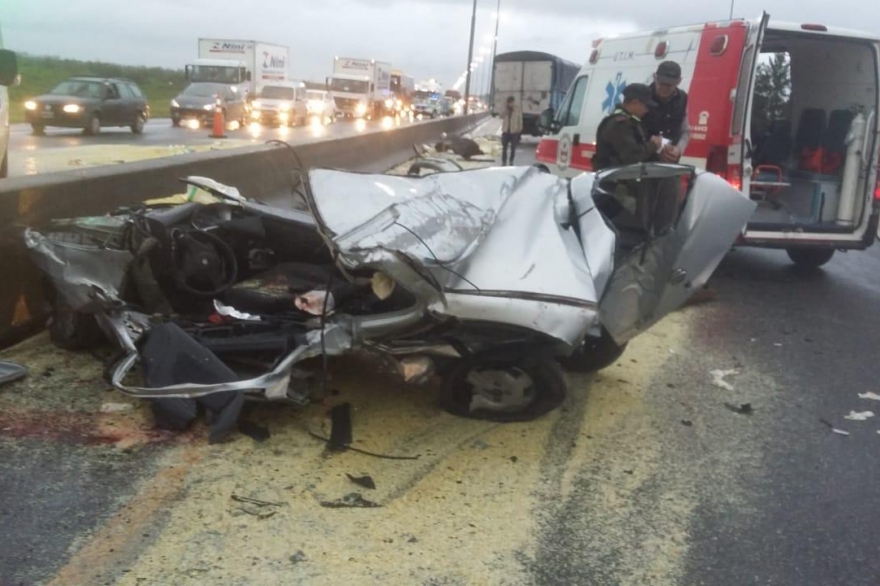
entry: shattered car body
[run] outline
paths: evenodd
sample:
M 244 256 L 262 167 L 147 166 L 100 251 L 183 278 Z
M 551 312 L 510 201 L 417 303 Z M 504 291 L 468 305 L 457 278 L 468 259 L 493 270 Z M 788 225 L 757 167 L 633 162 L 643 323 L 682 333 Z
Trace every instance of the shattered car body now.
M 104 217 L 54 221 L 49 231 L 26 230 L 25 242 L 68 312 L 91 315 L 124 352 L 109 374 L 113 385 L 127 394 L 150 399 L 184 423 L 195 414 L 194 400 L 208 402 L 218 419 L 234 417 L 244 397 L 303 402 L 313 393 L 314 381 L 298 367 L 305 359 L 369 348 L 396 357 L 408 380 L 424 378 L 436 364 L 445 366 L 447 407 L 458 414 L 513 419 L 553 408 L 547 397 L 565 391 L 556 360 L 590 347 L 588 342 L 609 338 L 618 348 L 681 304 L 707 280 L 749 218 L 755 205 L 714 175 L 678 165 L 652 164 L 619 168 L 566 180 L 529 168 L 494 168 L 408 177 L 312 169 L 303 185 L 311 213 L 276 208 L 243 198 L 236 190 L 204 178 L 186 179 L 214 200 L 129 208 Z M 142 369 L 143 383 L 132 382 L 134 367 Z M 672 199 L 657 196 L 664 184 Z

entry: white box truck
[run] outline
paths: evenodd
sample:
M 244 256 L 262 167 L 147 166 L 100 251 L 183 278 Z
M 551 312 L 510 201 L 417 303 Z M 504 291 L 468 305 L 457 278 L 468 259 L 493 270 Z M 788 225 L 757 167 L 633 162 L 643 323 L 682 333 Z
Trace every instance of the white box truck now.
M 9 103 L 7 87 L 18 84 L 18 71 L 16 54 L 11 51 L 2 49 L 2 36 L 0 36 L 0 178 L 5 178 L 8 174 L 9 116 Z
M 391 90 L 391 67 L 389 63 L 368 59 L 361 59 L 342 57 L 334 57 L 333 76 L 328 79 L 328 87 L 334 98 L 338 114 L 346 117 L 365 118 L 375 118 L 392 109 L 394 104 L 394 96 Z
M 223 83 L 237 86 L 240 91 L 250 96 L 255 95 L 264 84 L 289 81 L 289 48 L 281 45 L 257 41 L 245 40 L 199 38 L 198 43 L 198 58 L 186 66 L 187 78 L 193 82 Z

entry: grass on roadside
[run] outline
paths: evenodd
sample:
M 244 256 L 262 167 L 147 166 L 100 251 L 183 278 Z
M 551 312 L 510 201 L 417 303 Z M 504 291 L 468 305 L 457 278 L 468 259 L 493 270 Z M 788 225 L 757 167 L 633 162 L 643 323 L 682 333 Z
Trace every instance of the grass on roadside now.
M 46 92 L 65 79 L 76 76 L 121 77 L 129 79 L 137 83 L 148 98 L 153 118 L 169 117 L 169 101 L 187 85 L 184 70 L 175 70 L 156 67 L 130 66 L 107 63 L 38 56 L 19 53 L 18 60 L 21 82 L 19 86 L 10 88 L 10 122 L 15 123 L 24 121 L 24 102 L 28 99 Z

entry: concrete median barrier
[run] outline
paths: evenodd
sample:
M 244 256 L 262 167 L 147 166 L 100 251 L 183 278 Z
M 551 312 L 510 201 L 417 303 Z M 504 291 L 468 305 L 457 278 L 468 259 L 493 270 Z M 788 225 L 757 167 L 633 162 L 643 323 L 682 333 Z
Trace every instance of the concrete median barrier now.
M 272 144 L 175 156 L 103 167 L 0 180 L 0 274 L 4 278 L 0 290 L 0 348 L 42 327 L 47 312 L 40 277 L 25 253 L 21 237 L 23 227 L 39 227 L 51 219 L 105 213 L 120 206 L 184 191 L 179 179 L 189 175 L 206 176 L 237 187 L 244 196 L 268 201 L 277 200 L 292 190 L 294 178 L 292 172 L 300 167 L 328 167 L 370 172 L 382 172 L 413 156 L 413 144 L 434 143 L 442 133 L 459 134 L 466 132 L 485 118 L 486 113 L 419 123 L 389 130 L 370 131 L 350 137 L 331 139 L 288 148 L 284 145 Z

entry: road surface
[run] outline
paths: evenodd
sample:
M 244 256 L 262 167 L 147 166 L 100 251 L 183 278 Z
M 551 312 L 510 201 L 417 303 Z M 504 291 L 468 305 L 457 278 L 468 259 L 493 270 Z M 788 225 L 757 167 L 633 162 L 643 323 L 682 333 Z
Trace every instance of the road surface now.
M 267 427 L 273 435 L 262 444 L 242 435 L 223 445 L 208 446 L 204 426 L 185 434 L 167 435 L 151 430 L 147 408 L 105 388 L 95 356 L 47 351 L 44 336 L 5 352 L 2 357 L 31 365 L 30 378 L 0 390 L 0 526 L 0 573 L 4 584 L 267 584 L 536 585 L 875 586 L 880 575 L 880 492 L 880 420 L 846 420 L 849 412 L 880 411 L 876 365 L 880 331 L 880 248 L 838 256 L 821 272 L 798 274 L 783 253 L 754 250 L 732 251 L 711 280 L 716 299 L 675 312 L 631 344 L 618 364 L 595 375 L 570 375 L 571 392 L 564 406 L 535 422 L 503 425 L 452 418 L 437 408 L 438 386 L 408 387 L 387 373 L 387 366 L 368 357 L 333 361 L 333 385 L 341 392 L 327 401 L 352 403 L 355 446 L 383 454 L 418 455 L 419 460 L 382 460 L 355 453 L 329 454 L 308 432 L 327 433 L 326 406 L 255 408 L 246 418 Z M 332 509 L 319 504 L 356 492 L 382 507 Z M 356 486 L 345 476 L 367 473 L 376 481 L 375 491 Z M 107 403 L 132 404 L 127 412 L 101 413 Z M 751 406 L 751 414 L 736 413 L 724 404 Z M 838 436 L 821 419 L 851 434 Z M 258 499 L 262 506 L 232 498 Z

